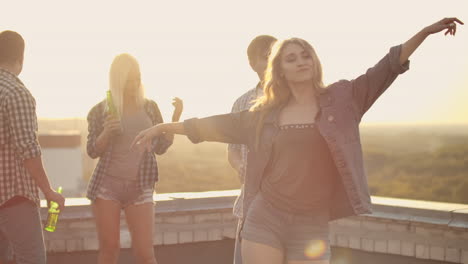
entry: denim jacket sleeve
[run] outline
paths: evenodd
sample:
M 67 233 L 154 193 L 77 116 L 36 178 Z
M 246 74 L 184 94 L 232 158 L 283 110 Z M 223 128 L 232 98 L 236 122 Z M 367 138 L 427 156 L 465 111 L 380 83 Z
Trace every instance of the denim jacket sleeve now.
M 356 107 L 360 119 L 364 114 L 393 82 L 399 74 L 403 73 L 409 69 L 409 61 L 407 61 L 403 64 L 400 64 L 399 59 L 401 51 L 401 45 L 398 45 L 391 48 L 388 54 L 387 54 L 374 66 L 366 71 L 366 73 L 351 81 L 352 89 L 352 95 L 355 107 Z
M 255 123 L 256 112 L 252 112 L 248 110 L 240 112 L 227 114 L 212 116 L 200 119 L 196 118 L 189 119 L 184 121 L 184 129 L 189 139 L 194 143 L 199 143 L 205 141 L 211 141 L 235 144 L 244 144 L 249 145 L 249 141 L 252 139 L 252 135 L 255 135 Z
M 101 102 L 92 108 L 88 114 L 87 118 L 88 124 L 87 148 L 87 155 L 93 159 L 100 157 L 103 153 L 97 151 L 96 145 L 95 147 L 97 137 L 102 133 L 103 129 L 103 113 L 104 115 L 103 103 Z
M 152 144 L 151 152 L 158 154 L 156 155 L 161 155 L 165 153 L 169 147 L 173 144 L 173 140 L 168 139 L 163 135 L 160 136 L 153 139 Z M 160 111 L 158 105 L 152 100 L 148 102 L 149 104 L 152 124 L 153 126 L 157 124 L 162 123 L 164 122 Z
M 241 100 L 242 98 L 245 94 L 244 95 L 238 98 L 234 103 L 231 109 L 231 113 L 234 113 L 239 112 L 244 110 L 246 109 L 241 109 L 240 104 L 242 100 Z M 240 144 L 229 144 L 228 147 L 228 153 L 231 153 L 235 151 L 240 151 L 242 147 L 242 145 Z

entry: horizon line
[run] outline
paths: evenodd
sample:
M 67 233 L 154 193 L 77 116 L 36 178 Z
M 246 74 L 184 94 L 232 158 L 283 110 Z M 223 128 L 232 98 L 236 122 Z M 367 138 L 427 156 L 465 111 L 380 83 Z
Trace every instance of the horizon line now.
M 388 125 L 395 126 L 412 126 L 416 125 L 421 126 L 439 125 L 450 126 L 468 126 L 468 121 L 466 122 L 459 122 L 437 121 L 432 122 L 428 121 L 403 121 L 401 122 L 363 122 L 359 125 L 362 126 L 390 126 Z M 49 121 L 58 120 L 66 121 L 69 120 L 86 120 L 86 117 L 60 117 L 56 118 L 48 117 L 38 117 L 38 121 L 41 120 Z

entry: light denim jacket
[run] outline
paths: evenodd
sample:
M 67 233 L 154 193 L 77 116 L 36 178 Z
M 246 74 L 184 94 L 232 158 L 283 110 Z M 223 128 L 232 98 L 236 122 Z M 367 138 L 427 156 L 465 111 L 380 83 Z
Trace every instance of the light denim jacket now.
M 377 99 L 392 83 L 398 75 L 406 71 L 409 67 L 409 61 L 401 65 L 399 61 L 401 45 L 391 48 L 388 54 L 364 74 L 351 81 L 343 80 L 328 86 L 319 97 L 320 110 L 316 120 L 317 127 L 327 143 L 339 173 L 339 180 L 335 182 L 330 209 L 330 220 L 336 219 L 348 216 L 367 213 L 371 213 L 371 201 L 363 161 L 362 149 L 360 140 L 359 125 L 362 117 Z M 259 112 L 251 112 L 247 111 L 222 115 L 213 116 L 200 119 L 195 118 L 184 121 L 184 128 L 190 140 L 194 143 L 205 141 L 213 141 L 229 143 L 239 143 L 248 145 L 250 151 L 248 157 L 248 164 L 245 182 L 245 195 L 243 205 L 243 215 L 245 215 L 253 199 L 259 191 L 264 171 L 270 158 L 273 142 L 279 130 L 277 119 L 280 106 L 266 115 L 261 135 L 258 150 L 255 146 L 255 131 L 259 116 Z

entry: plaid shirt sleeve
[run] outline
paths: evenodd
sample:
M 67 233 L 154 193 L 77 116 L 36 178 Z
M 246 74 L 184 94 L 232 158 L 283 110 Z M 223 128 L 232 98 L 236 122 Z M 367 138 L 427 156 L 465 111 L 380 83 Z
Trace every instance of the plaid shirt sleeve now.
M 88 125 L 87 149 L 87 152 L 89 156 L 93 159 L 100 157 L 103 153 L 98 152 L 96 146 L 95 147 L 97 138 L 101 133 L 103 130 L 103 124 L 101 121 L 102 117 L 102 110 L 100 106 L 102 104 L 98 104 L 92 108 L 87 117 Z
M 152 142 L 152 146 L 151 151 L 157 154 L 157 155 L 161 155 L 165 153 L 170 146 L 172 145 L 173 141 L 173 139 L 167 139 L 166 136 L 162 135 L 160 136 L 155 138 Z M 164 122 L 160 111 L 158 106 L 157 106 L 156 102 L 152 101 L 150 103 L 151 109 L 152 117 L 151 117 L 153 125 L 156 125 Z
M 34 99 L 29 92 L 18 92 L 13 94 L 8 98 L 6 106 L 7 111 L 10 118 L 11 129 L 13 140 L 11 141 L 15 142 L 16 154 L 23 160 L 25 160 L 41 156 L 41 150 L 37 138 L 37 133 L 38 129 L 36 111 L 36 104 Z

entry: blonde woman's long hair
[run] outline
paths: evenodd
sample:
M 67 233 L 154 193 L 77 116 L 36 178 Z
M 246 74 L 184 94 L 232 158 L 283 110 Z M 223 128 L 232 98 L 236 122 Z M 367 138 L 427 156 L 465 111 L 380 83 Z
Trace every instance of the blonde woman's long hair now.
M 276 42 L 273 46 L 268 60 L 268 64 L 264 75 L 263 86 L 264 95 L 256 100 L 254 105 L 250 109 L 250 111 L 260 111 L 260 118 L 256 130 L 256 147 L 258 150 L 258 146 L 261 132 L 263 128 L 263 122 L 266 115 L 273 109 L 287 102 L 291 96 L 291 92 L 286 79 L 285 79 L 281 65 L 282 58 L 285 47 L 291 44 L 297 44 L 306 50 L 311 55 L 314 62 L 313 69 L 313 89 L 315 89 L 317 95 L 324 90 L 322 66 L 319 59 L 313 47 L 305 40 L 298 38 L 292 38 Z
M 119 116 L 122 116 L 124 109 L 123 103 L 124 101 L 124 94 L 127 82 L 129 75 L 132 71 L 136 73 L 138 78 L 141 78 L 140 68 L 138 62 L 132 55 L 125 53 L 116 56 L 113 61 L 110 68 L 109 75 L 109 88 L 112 94 L 112 97 L 114 104 Z M 138 107 L 143 107 L 145 98 L 144 88 L 140 80 L 140 84 L 137 90 L 135 99 Z

